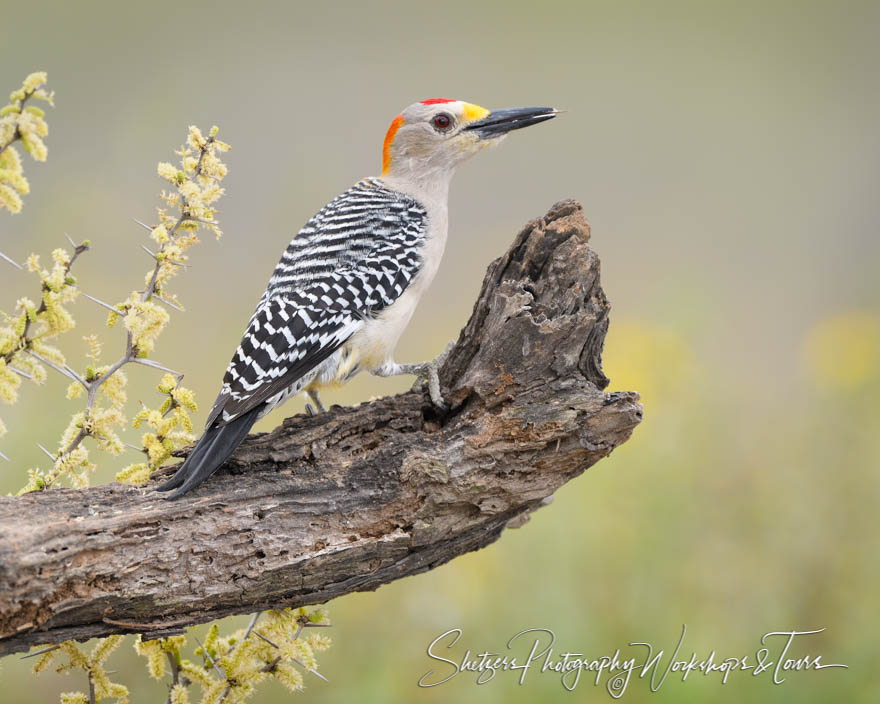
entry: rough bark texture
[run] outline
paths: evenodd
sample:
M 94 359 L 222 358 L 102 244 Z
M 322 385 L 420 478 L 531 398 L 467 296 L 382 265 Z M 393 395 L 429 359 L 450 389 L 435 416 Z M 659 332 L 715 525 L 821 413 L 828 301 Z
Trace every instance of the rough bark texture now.
M 624 442 L 641 419 L 641 406 L 635 393 L 606 393 L 600 358 L 610 308 L 599 282 L 599 260 L 588 245 L 589 227 L 577 202 L 557 203 L 544 218 L 529 222 L 504 256 L 491 264 L 472 315 L 441 371 L 441 382 L 452 411 L 440 416 L 416 390 L 349 408 L 334 407 L 324 415 L 288 417 L 274 432 L 250 435 L 224 469 L 194 493 L 171 503 L 151 491 L 116 484 L 83 490 L 50 490 L 16 498 L 0 497 L 0 653 L 16 652 L 35 644 L 129 632 L 160 636 L 179 631 L 186 625 L 269 607 L 313 604 L 424 571 L 495 541 L 505 527 L 519 525 L 559 488 Z

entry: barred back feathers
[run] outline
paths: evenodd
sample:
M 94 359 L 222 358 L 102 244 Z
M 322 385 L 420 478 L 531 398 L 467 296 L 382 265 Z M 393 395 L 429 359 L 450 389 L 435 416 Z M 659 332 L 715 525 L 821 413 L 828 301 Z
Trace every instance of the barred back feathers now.
M 307 223 L 284 251 L 224 377 L 223 386 L 207 423 L 225 424 L 263 403 L 260 416 L 306 386 L 321 364 L 371 317 L 397 301 L 419 269 L 427 225 L 427 210 L 415 199 L 386 187 L 379 179 L 365 179 L 330 202 Z

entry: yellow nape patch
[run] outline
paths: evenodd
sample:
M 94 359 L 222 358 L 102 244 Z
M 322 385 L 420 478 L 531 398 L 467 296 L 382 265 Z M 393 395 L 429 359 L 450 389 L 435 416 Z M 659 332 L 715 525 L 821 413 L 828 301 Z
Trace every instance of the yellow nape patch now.
M 488 110 L 480 106 L 468 103 L 462 103 L 462 116 L 466 122 L 471 122 L 480 120 L 486 117 L 491 112 Z

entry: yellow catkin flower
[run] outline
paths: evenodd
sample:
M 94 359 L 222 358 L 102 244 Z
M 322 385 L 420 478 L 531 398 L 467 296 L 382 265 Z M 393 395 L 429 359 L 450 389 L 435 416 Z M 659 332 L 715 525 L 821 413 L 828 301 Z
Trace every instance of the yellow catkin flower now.
M 58 653 L 55 651 L 50 651 L 38 656 L 37 657 L 32 667 L 32 674 L 38 674 L 47 669 L 51 664 Z
M 0 167 L 14 173 L 21 174 L 22 168 L 22 163 L 21 158 L 15 146 L 9 146 L 0 157 Z
M 180 651 L 185 643 L 185 636 L 174 636 L 162 639 L 144 640 L 142 636 L 138 635 L 134 645 L 136 652 L 148 661 L 148 672 L 153 679 L 160 680 L 165 676 L 166 655 L 170 653 L 178 660 Z
M 87 448 L 81 444 L 69 452 L 60 453 L 50 474 L 46 476 L 46 482 L 51 484 L 61 476 L 69 476 L 73 488 L 83 488 L 88 486 L 88 474 L 95 470 L 95 465 L 90 462 Z
M 316 633 L 312 633 L 305 639 L 314 651 L 319 652 L 327 651 L 333 642 L 327 635 Z
M 63 365 L 66 363 L 66 359 L 61 350 L 54 346 L 46 343 L 41 340 L 32 340 L 31 349 L 32 349 L 43 357 L 58 365 Z
M 210 686 L 203 690 L 202 702 L 217 702 L 227 686 L 227 682 L 224 680 L 213 680 Z M 231 697 L 235 697 L 235 693 L 231 692 L 227 696 L 227 700 L 231 700 Z
M 41 490 L 46 487 L 46 478 L 44 473 L 38 469 L 30 469 L 27 471 L 28 481 L 25 486 L 16 493 L 17 497 L 29 492 Z
M 0 182 L 6 183 L 19 193 L 26 196 L 29 192 L 29 183 L 20 170 L 3 168 L 3 162 L 0 160 Z
M 161 394 L 170 394 L 177 386 L 177 379 L 170 373 L 165 373 L 156 388 Z
M 46 334 L 54 336 L 70 330 L 75 326 L 75 322 L 70 314 L 58 301 L 51 291 L 45 291 L 43 300 L 45 305 L 45 309 L 41 316 L 41 320 L 45 323 L 47 330 Z
M 27 319 L 32 322 L 36 320 L 36 307 L 32 300 L 26 297 L 21 297 L 16 302 L 16 309 L 27 314 Z
M 168 312 L 158 305 L 149 301 L 139 301 L 134 295 L 124 320 L 125 327 L 132 335 L 132 342 L 140 354 L 148 354 L 153 350 L 156 340 L 170 319 Z
M 190 700 L 187 688 L 181 684 L 177 684 L 170 690 L 170 704 L 189 704 Z
M 89 413 L 90 434 L 95 438 L 99 448 L 115 456 L 120 455 L 125 448 L 114 428 L 125 426 L 126 418 L 118 407 L 105 408 L 93 407 Z
M 276 666 L 271 675 L 284 686 L 291 691 L 296 692 L 302 691 L 303 687 L 303 678 L 301 673 L 295 667 L 288 663 L 284 662 L 280 662 Z
M 0 182 L 0 208 L 5 207 L 12 213 L 15 214 L 20 213 L 23 207 L 23 202 L 19 194 L 11 187 Z
M 203 690 L 212 687 L 216 680 L 211 671 L 207 671 L 201 665 L 192 663 L 188 660 L 182 660 L 180 667 L 181 674 L 191 681 L 197 683 Z
M 94 688 L 95 700 L 100 701 L 112 698 L 118 704 L 127 704 L 129 692 L 124 685 L 111 682 L 105 664 L 107 659 L 123 640 L 123 636 L 117 635 L 99 640 L 90 654 L 86 654 L 82 648 L 72 641 L 59 643 L 56 649 L 40 656 L 32 668 L 35 675 L 47 668 L 55 658 L 66 655 L 68 660 L 55 667 L 57 672 L 62 673 L 74 670 L 81 670 L 88 675 Z M 84 703 L 88 701 L 87 696 L 79 692 L 69 692 L 61 695 L 61 703 Z
M 183 387 L 181 387 L 171 391 L 172 398 L 181 406 L 185 409 L 191 412 L 197 412 L 198 408 L 192 391 Z
M 69 659 L 68 667 L 65 669 L 75 668 L 88 669 L 90 664 L 88 656 L 84 652 L 74 641 L 66 641 L 59 644 L 59 648 L 61 652 L 67 655 Z
M 205 143 L 205 139 L 200 130 L 197 126 L 190 126 L 187 142 L 192 149 L 201 149 Z
M 201 195 L 201 191 L 198 185 L 191 181 L 187 181 L 178 188 L 181 195 L 188 201 L 188 205 L 191 207 L 196 204 Z
M 22 87 L 26 92 L 31 93 L 33 92 L 43 84 L 47 82 L 47 73 L 41 71 L 39 72 L 34 72 L 30 74 L 25 78 Z
M 178 180 L 177 176 L 178 174 L 178 170 L 175 166 L 168 162 L 159 162 L 157 166 L 157 171 L 158 175 L 172 183 L 176 183 Z
M 215 622 L 210 627 L 201 646 L 201 650 L 208 653 L 212 657 L 217 657 L 217 646 L 219 635 L 219 625 Z
M 127 376 L 123 370 L 117 369 L 111 376 L 106 379 L 99 389 L 102 396 L 108 400 L 117 408 L 122 408 L 127 400 L 126 385 L 127 387 Z M 99 378 L 103 376 L 109 370 L 109 366 L 102 366 L 96 369 L 96 373 Z
M 92 652 L 91 657 L 92 661 L 99 664 L 103 663 L 121 643 L 123 639 L 123 635 L 113 635 L 102 639 L 96 644 Z
M 149 481 L 151 472 L 148 465 L 144 463 L 138 463 L 127 466 L 115 474 L 115 480 L 119 482 L 129 484 L 135 486 L 139 486 Z
M 21 353 L 17 353 L 11 360 L 15 367 L 24 371 L 31 376 L 36 383 L 41 384 L 46 382 L 48 376 L 45 367 L 39 362 L 31 356 Z
M 106 696 L 116 699 L 116 704 L 128 704 L 129 691 L 127 687 L 119 683 L 114 683 L 110 682 L 106 692 L 107 692 Z
M 24 101 L 30 97 L 51 101 L 52 96 L 39 87 L 46 81 L 46 73 L 38 72 L 28 76 L 20 88 L 10 94 L 10 104 L 0 109 L 0 161 L 0 210 L 4 207 L 13 213 L 20 212 L 23 204 L 20 196 L 29 193 L 29 185 L 23 174 L 21 160 L 17 150 L 11 143 L 20 139 L 22 148 L 38 161 L 45 161 L 47 154 L 46 146 L 42 139 L 49 133 L 43 110 L 31 104 L 25 106 Z
M 69 446 L 82 429 L 85 422 L 85 416 L 84 412 L 77 412 L 70 420 L 67 427 L 63 433 L 60 442 L 60 447 L 62 450 Z
M 144 408 L 133 417 L 132 425 L 135 429 L 146 423 L 153 432 L 145 432 L 140 439 L 149 462 L 130 465 L 117 474 L 117 480 L 138 485 L 147 481 L 151 473 L 171 457 L 172 452 L 194 441 L 193 428 L 188 412 L 198 410 L 191 390 L 179 386 L 176 377 L 166 373 L 155 388 L 166 397 L 157 409 Z
M 12 328 L 7 325 L 3 326 L 0 326 L 0 354 L 5 355 L 12 351 L 18 341 L 18 334 Z
M 160 225 L 152 229 L 151 237 L 154 241 L 160 245 L 166 244 L 170 239 L 167 228 L 163 225 Z
M 21 139 L 22 145 L 25 151 L 33 157 L 37 161 L 42 162 L 46 161 L 48 154 L 48 150 L 45 144 L 39 136 L 35 133 L 22 134 Z
M 60 700 L 61 704 L 88 704 L 88 698 L 86 694 L 82 692 L 67 692 L 60 695 Z
M 0 401 L 9 404 L 14 403 L 18 397 L 18 391 L 21 381 L 20 377 L 8 368 L 4 359 L 0 358 Z

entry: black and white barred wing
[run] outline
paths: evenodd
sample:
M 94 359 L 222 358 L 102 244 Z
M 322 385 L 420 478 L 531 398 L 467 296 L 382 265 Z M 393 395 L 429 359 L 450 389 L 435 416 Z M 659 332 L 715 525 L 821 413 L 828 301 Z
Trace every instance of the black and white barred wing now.
M 265 304 L 256 313 L 224 375 L 223 386 L 208 419 L 208 424 L 224 425 L 282 393 L 335 352 L 363 324 L 354 311 L 325 309 L 317 311 L 288 300 L 274 299 Z
M 329 204 L 311 220 L 286 251 L 225 374 L 223 386 L 207 423 L 223 425 L 291 390 L 302 379 L 334 353 L 374 315 L 398 300 L 422 264 L 419 253 L 427 223 L 424 209 L 411 199 L 368 182 L 352 189 Z

